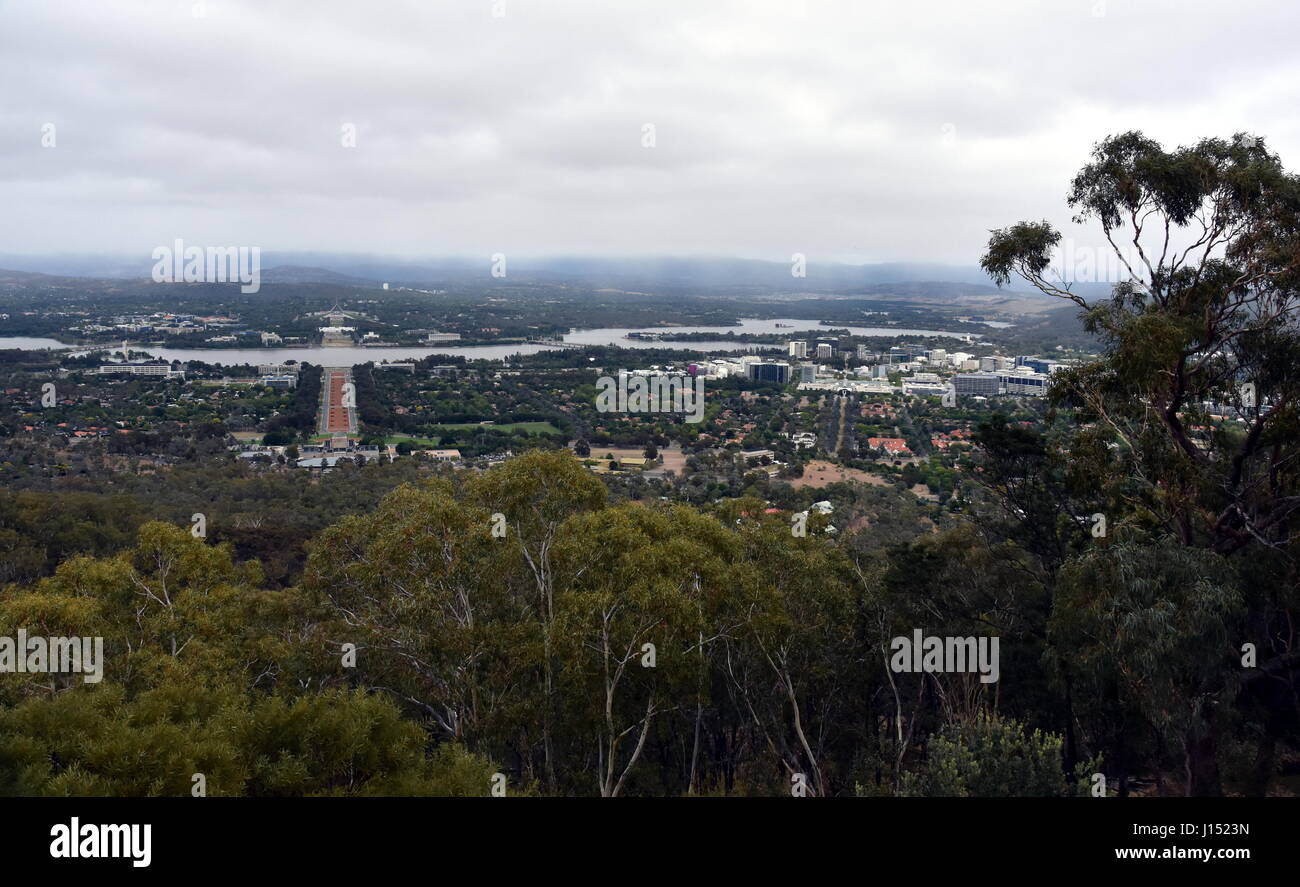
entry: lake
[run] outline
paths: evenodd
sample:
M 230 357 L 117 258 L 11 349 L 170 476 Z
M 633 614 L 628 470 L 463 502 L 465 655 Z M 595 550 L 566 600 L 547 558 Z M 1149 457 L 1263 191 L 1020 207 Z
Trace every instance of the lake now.
M 196 361 L 225 365 L 279 363 L 291 360 L 329 366 L 346 366 L 369 362 L 390 362 L 420 359 L 431 355 L 462 356 L 471 359 L 501 360 L 509 357 L 560 349 L 534 344 L 462 346 L 328 347 L 219 349 L 211 348 L 158 348 L 131 344 L 132 350 L 148 351 L 153 356 L 170 361 Z M 746 343 L 726 340 L 683 342 L 661 342 L 625 339 L 628 333 L 775 333 L 781 334 L 822 328 L 817 321 L 777 318 L 768 320 L 742 319 L 737 326 L 697 326 L 572 330 L 562 338 L 564 343 L 576 346 L 595 345 L 616 345 L 627 348 L 668 348 L 694 353 L 747 350 L 756 346 Z M 892 327 L 865 327 L 836 323 L 824 329 L 847 329 L 853 335 L 880 337 L 944 337 L 962 340 L 962 333 Z M 33 350 L 70 347 L 52 339 L 27 337 L 0 337 L 0 349 Z M 118 349 L 120 344 L 102 347 Z
M 0 350 L 12 349 L 27 350 L 60 349 L 70 347 L 54 339 L 33 337 L 0 337 Z

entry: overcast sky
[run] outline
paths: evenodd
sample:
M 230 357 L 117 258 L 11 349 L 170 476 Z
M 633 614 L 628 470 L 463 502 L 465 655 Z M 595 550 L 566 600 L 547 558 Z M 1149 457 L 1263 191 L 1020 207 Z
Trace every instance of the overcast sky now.
M 1072 229 L 1062 197 L 1093 141 L 1135 127 L 1170 145 L 1243 130 L 1259 135 L 1293 168 L 1300 167 L 1300 2 L 1118 0 L 841 2 L 686 0 L 474 0 L 149 3 L 0 0 L 0 252 L 139 252 L 181 237 L 191 244 L 415 255 L 730 255 L 786 261 L 797 251 L 822 260 L 975 262 L 991 227 L 1044 216 Z M 347 125 L 355 127 L 355 148 L 343 145 Z M 646 123 L 654 126 L 654 147 L 644 147 Z

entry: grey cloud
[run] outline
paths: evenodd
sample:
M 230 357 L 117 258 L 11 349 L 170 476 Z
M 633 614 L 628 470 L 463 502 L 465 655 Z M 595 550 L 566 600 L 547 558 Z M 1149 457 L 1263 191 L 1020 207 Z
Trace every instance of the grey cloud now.
M 205 17 L 195 18 L 192 2 L 9 3 L 0 8 L 0 188 L 7 200 L 0 235 L 8 252 L 145 250 L 175 238 L 287 249 L 420 254 L 727 254 L 781 259 L 796 251 L 847 261 L 927 260 L 970 263 L 990 228 L 1026 217 L 1069 222 L 1061 197 L 1091 144 L 1109 133 L 1136 126 L 1171 144 L 1244 129 L 1264 135 L 1284 159 L 1300 165 L 1300 127 L 1292 116 L 1300 86 L 1292 43 L 1300 13 L 1289 2 L 1104 2 L 1105 16 L 1092 15 L 1098 0 L 861 4 L 845 2 L 597 2 L 505 0 L 505 17 L 494 18 L 492 0 L 367 4 L 338 0 L 302 4 L 204 0 Z M 41 125 L 57 126 L 58 148 L 41 148 Z M 356 126 L 357 148 L 340 145 L 342 125 Z M 641 127 L 656 126 L 656 148 L 641 147 Z

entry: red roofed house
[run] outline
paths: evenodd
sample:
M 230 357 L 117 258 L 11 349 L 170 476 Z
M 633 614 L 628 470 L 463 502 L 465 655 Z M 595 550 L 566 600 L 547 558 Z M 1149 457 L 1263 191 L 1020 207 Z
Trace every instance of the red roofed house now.
M 897 438 L 870 437 L 867 442 L 867 449 L 876 450 L 891 455 L 905 456 L 912 454 L 904 439 Z

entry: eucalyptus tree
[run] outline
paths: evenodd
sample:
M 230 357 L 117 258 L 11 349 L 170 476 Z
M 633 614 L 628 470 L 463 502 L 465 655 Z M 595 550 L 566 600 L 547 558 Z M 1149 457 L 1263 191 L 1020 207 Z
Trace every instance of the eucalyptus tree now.
M 523 560 L 534 591 L 534 615 L 541 633 L 543 686 L 541 701 L 543 750 L 548 784 L 555 787 L 553 736 L 556 703 L 555 658 L 556 585 L 552 555 L 561 523 L 576 514 L 605 507 L 606 488 L 568 452 L 530 451 L 472 479 L 465 490 L 470 501 L 505 519 L 505 544 Z
M 576 767 L 575 772 L 594 772 L 601 797 L 615 797 L 636 781 L 634 774 L 658 719 L 694 720 L 694 743 L 698 743 L 704 701 L 698 695 L 707 683 L 708 647 L 715 634 L 710 616 L 732 585 L 727 553 L 735 551 L 735 543 L 716 521 L 685 508 L 654 508 L 627 502 L 619 506 L 576 516 L 564 524 L 556 555 L 559 580 L 557 652 L 561 655 L 565 725 L 579 728 L 578 751 L 587 760 L 593 739 L 596 752 L 591 766 Z
M 1296 489 L 1300 393 L 1300 182 L 1258 138 L 1206 139 L 1194 146 L 1169 151 L 1134 131 L 1101 142 L 1075 179 L 1068 199 L 1079 223 L 1097 221 L 1124 274 L 1109 297 L 1090 302 L 1075 291 L 1075 282 L 1052 278 L 1053 251 L 1062 235 L 1045 222 L 1025 222 L 993 232 L 982 265 L 1000 285 L 1017 275 L 1045 293 L 1075 302 L 1103 349 L 1101 359 L 1065 372 L 1054 387 L 1056 402 L 1076 408 L 1080 423 L 1093 426 L 1075 442 L 1099 485 L 1135 476 L 1146 488 L 1126 497 L 1132 508 L 1148 510 L 1183 543 L 1230 555 L 1251 546 L 1284 553 L 1300 528 L 1300 490 Z
M 493 535 L 491 513 L 464 500 L 445 481 L 431 480 L 420 486 L 403 486 L 387 496 L 373 513 L 347 517 L 314 540 L 303 587 L 320 609 L 319 619 L 310 625 L 317 646 L 329 651 L 318 659 L 319 681 L 344 682 L 389 694 L 427 721 L 435 738 L 504 750 L 514 741 L 527 767 L 529 752 L 523 737 L 503 732 L 502 720 L 522 718 L 541 663 L 532 652 L 537 640 L 531 628 L 532 601 L 503 539 Z M 355 655 L 343 668 L 339 664 L 349 648 Z
M 1078 305 L 1084 325 L 1102 346 L 1098 359 L 1054 374 L 1052 402 L 1068 410 L 1075 427 L 1062 447 L 1075 488 L 1103 501 L 1111 535 L 1097 534 L 1088 545 L 1102 549 L 1116 536 L 1137 544 L 1164 538 L 1226 560 L 1237 576 L 1206 593 L 1225 595 L 1239 587 L 1245 605 L 1238 617 L 1225 599 L 1221 614 L 1232 619 L 1223 637 L 1200 636 L 1202 645 L 1173 643 L 1169 653 L 1226 667 L 1224 652 L 1252 644 L 1260 657 L 1241 674 L 1240 709 L 1263 723 L 1266 743 L 1294 737 L 1300 721 L 1296 680 L 1300 654 L 1291 631 L 1299 601 L 1296 557 L 1300 531 L 1300 195 L 1300 182 L 1260 138 L 1244 135 L 1167 150 L 1137 131 L 1102 140 L 1074 180 L 1067 199 L 1078 224 L 1095 223 L 1120 274 L 1108 296 L 1091 300 L 1052 265 L 1063 235 L 1047 222 L 1020 222 L 993 232 L 981 264 L 1000 286 L 1016 276 L 1043 292 Z M 1198 709 L 1206 723 L 1180 732 L 1189 757 L 1188 791 L 1219 793 L 1216 741 L 1231 720 L 1208 705 Z M 1138 586 L 1119 592 L 1112 584 L 1147 582 L 1150 569 L 1181 576 L 1184 556 L 1160 546 L 1145 561 L 1147 573 L 1122 568 L 1100 572 L 1118 606 L 1142 607 Z M 1170 620 L 1160 630 L 1197 632 L 1197 626 Z M 1204 679 L 1186 676 L 1179 694 L 1192 694 Z M 1174 589 L 1173 597 L 1191 602 L 1192 589 Z M 1222 674 L 1212 683 L 1226 688 L 1232 675 Z

